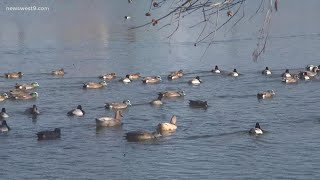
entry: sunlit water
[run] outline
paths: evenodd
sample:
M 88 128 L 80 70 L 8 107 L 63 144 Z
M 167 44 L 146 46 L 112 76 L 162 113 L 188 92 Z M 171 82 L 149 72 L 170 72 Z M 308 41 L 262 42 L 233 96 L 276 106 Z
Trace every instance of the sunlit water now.
M 319 179 L 320 116 L 319 111 L 319 77 L 309 82 L 300 81 L 297 85 L 286 85 L 281 82 L 280 74 L 287 68 L 294 72 L 301 70 L 308 64 L 319 65 L 320 50 L 319 25 L 314 20 L 319 17 L 319 1 L 308 1 L 301 7 L 299 1 L 281 1 L 280 11 L 273 17 L 271 36 L 266 52 L 258 62 L 254 63 L 251 56 L 256 44 L 257 29 L 262 21 L 261 15 L 251 21 L 247 20 L 225 37 L 220 34 L 217 38 L 221 40 L 210 47 L 201 60 L 206 44 L 192 46 L 197 32 L 182 26 L 182 30 L 169 42 L 165 37 L 170 34 L 167 30 L 159 31 L 149 27 L 131 31 L 127 28 L 145 21 L 144 14 L 149 7 L 146 2 L 130 4 L 125 1 L 118 2 L 86 1 L 1 1 L 0 34 L 0 73 L 19 71 L 24 73 L 23 78 L 16 80 L 0 78 L 1 92 L 6 92 L 13 88 L 16 82 L 37 82 L 41 85 L 37 90 L 39 98 L 29 101 L 3 101 L 0 105 L 6 108 L 10 117 L 7 121 L 12 130 L 0 136 L 1 179 L 180 179 Z M 177 115 L 178 130 L 172 135 L 154 141 L 140 142 L 127 142 L 124 137 L 125 132 L 136 130 L 144 130 L 153 131 L 158 123 L 168 121 L 173 114 Z M 123 112 L 123 126 L 119 128 L 96 129 L 95 118 L 103 116 L 114 116 L 114 112 L 104 109 L 104 103 L 123 100 L 128 98 L 133 105 Z M 126 74 L 140 72 L 143 76 L 161 75 L 163 82 L 153 85 L 146 85 L 139 81 L 135 81 L 130 84 L 123 84 L 117 81 Z M 109 82 L 106 88 L 97 90 L 82 90 L 82 83 L 90 81 L 99 81 L 98 75 L 113 71 L 118 75 L 117 80 Z M 162 107 L 152 107 L 147 103 L 157 97 L 157 93 L 165 90 L 184 90 L 186 94 L 185 98 L 165 99 Z M 51 7 L 49 12 L 6 12 L 3 6 L 38 5 Z M 37 141 L 35 133 L 42 130 L 52 130 L 56 127 L 61 127 L 62 135 L 61 140 Z M 209 71 L 216 65 L 227 72 L 237 68 L 242 75 L 236 79 L 222 75 L 214 75 Z M 208 100 L 209 107 L 205 110 L 189 108 L 188 99 Z M 75 108 L 80 103 L 86 112 L 86 116 L 79 118 L 71 118 L 66 115 L 68 111 Z M 273 99 L 258 101 L 256 95 L 259 91 L 272 89 L 277 93 Z M 170 71 L 182 69 L 187 73 L 184 77 L 175 81 L 167 81 L 166 76 Z M 249 136 L 247 132 L 258 122 L 268 132 L 261 136 Z M 36 120 L 24 114 L 24 110 L 36 103 L 41 113 Z M 189 85 L 186 81 L 198 75 L 202 78 L 203 84 L 196 86 Z M 62 68 L 67 72 L 63 78 L 50 75 L 51 70 Z M 275 73 L 269 77 L 262 76 L 261 72 L 267 65 Z M 259 4 L 246 3 L 248 9 L 254 9 Z M 129 22 L 122 19 L 125 14 L 133 17 Z M 302 17 L 300 12 L 304 9 L 308 15 Z

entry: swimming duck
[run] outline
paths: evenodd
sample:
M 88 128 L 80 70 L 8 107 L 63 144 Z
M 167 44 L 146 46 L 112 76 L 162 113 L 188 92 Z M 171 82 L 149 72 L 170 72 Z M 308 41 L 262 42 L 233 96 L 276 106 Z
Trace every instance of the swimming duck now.
M 149 103 L 152 105 L 162 105 L 163 103 L 162 102 L 163 94 L 161 93 L 159 93 L 158 98 L 154 100 L 153 100 Z
M 222 73 L 221 72 L 218 67 L 217 64 L 214 69 L 211 70 L 211 72 L 218 74 Z
M 317 75 L 318 71 L 319 71 L 317 66 L 315 67 L 313 67 L 311 71 L 305 71 L 306 73 L 306 75 L 310 76 L 308 77 L 313 77 Z
M 274 90 L 266 90 L 268 91 L 260 92 L 257 94 L 257 98 L 260 99 L 272 98 L 275 94 Z
M 100 82 L 96 83 L 98 82 L 89 82 L 84 84 L 83 87 L 83 88 L 88 89 L 95 89 L 102 88 L 106 86 L 107 86 L 107 85 L 106 81 L 102 81 Z
M 196 76 L 195 78 L 188 81 L 189 84 L 198 85 L 201 83 L 202 83 L 202 81 L 199 76 Z
M 34 99 L 38 97 L 38 93 L 37 92 L 33 92 L 29 94 L 20 94 L 12 96 L 15 98 L 13 99 L 20 100 L 25 100 Z
M 164 92 L 160 92 L 163 96 L 164 97 L 181 97 L 186 95 L 184 91 L 166 91 Z
M 239 74 L 235 68 L 233 71 L 234 72 L 232 72 L 227 75 L 234 77 L 238 77 L 239 75 Z
M 0 126 L 0 132 L 7 132 L 11 130 L 11 129 L 7 124 L 6 120 L 3 120 Z
M 136 80 L 140 78 L 141 77 L 140 73 L 132 73 L 134 74 L 129 74 L 129 79 L 132 80 Z
M 273 73 L 268 69 L 270 68 L 266 67 L 265 70 L 262 71 L 262 74 L 267 75 L 271 75 Z
M 314 67 L 318 67 L 314 65 L 307 65 L 306 68 L 307 71 L 312 71 Z
M 62 67 L 61 69 L 55 70 L 54 70 L 50 73 L 53 75 L 63 76 L 65 73 L 64 69 Z
M 56 128 L 52 131 L 47 131 L 49 130 L 39 132 L 36 134 L 38 138 L 38 140 L 50 140 L 59 139 L 61 136 L 61 132 L 60 128 Z
M 282 75 L 283 78 L 288 78 L 292 77 L 289 71 L 289 69 L 286 69 L 284 73 Z
M 144 82 L 142 83 L 151 84 L 152 84 L 160 82 L 162 80 L 160 76 L 148 76 L 150 77 L 145 77 L 142 81 Z
M 174 80 L 179 78 L 183 76 L 183 70 L 180 70 L 171 72 L 170 73 L 168 76 L 169 81 L 170 80 Z
M 14 97 L 17 96 L 21 96 L 28 95 L 29 94 L 27 90 L 24 88 L 22 89 L 18 89 L 10 90 L 9 94 Z
M 306 80 L 310 80 L 310 78 L 307 74 L 307 72 L 300 72 L 299 74 L 299 78 L 302 79 Z
M 161 136 L 160 132 L 156 131 L 155 132 L 141 131 L 134 131 L 130 132 L 127 132 L 125 136 L 128 141 L 142 141 L 155 139 L 161 137 Z
M 5 100 L 6 99 L 10 98 L 9 97 L 7 93 L 4 93 L 0 95 L 0 102 Z
M 3 119 L 7 118 L 10 116 L 6 113 L 6 109 L 4 108 L 3 107 L 0 113 L 0 118 Z
M 22 89 L 29 90 L 39 87 L 39 84 L 37 82 L 33 82 L 30 84 L 22 84 L 16 83 L 15 88 L 18 89 Z
M 286 77 L 282 79 L 282 82 L 289 84 L 293 83 L 297 83 L 299 78 L 298 77 L 296 74 L 295 76 L 291 77 Z
M 115 112 L 115 114 L 114 118 L 110 117 L 104 117 L 96 118 L 96 126 L 99 127 L 107 127 L 118 126 L 122 124 L 121 122 L 122 120 L 123 114 L 122 116 L 121 110 L 120 112 L 119 110 Z
M 83 110 L 81 105 L 78 105 L 77 108 L 72 110 L 67 113 L 68 116 L 79 116 L 77 117 L 84 116 L 85 115 L 85 111 Z
M 128 107 L 130 104 L 131 106 L 131 104 L 130 100 L 125 100 L 121 103 L 122 102 L 117 102 L 107 103 L 105 104 L 105 108 L 110 109 L 124 109 Z
M 34 106 L 31 108 L 27 108 L 25 112 L 28 114 L 35 115 L 41 114 L 40 113 L 40 112 L 37 107 L 36 105 L 32 105 Z
M 130 77 L 130 75 L 126 75 L 124 79 L 123 77 L 120 81 L 124 83 L 130 83 L 131 82 Z
M 207 108 L 208 106 L 207 101 L 195 100 L 189 100 L 189 105 L 192 107 Z
M 114 73 L 108 73 L 110 74 L 105 74 L 98 77 L 101 79 L 107 80 L 111 80 L 115 78 L 116 78 L 116 74 Z
M 176 116 L 174 115 L 173 115 L 169 123 L 160 123 L 158 124 L 157 129 L 159 132 L 168 131 L 175 131 L 177 128 L 176 120 Z
M 260 126 L 258 122 L 257 122 L 255 126 L 256 127 L 249 130 L 249 134 L 255 135 L 259 135 L 263 134 L 263 131 Z
M 124 18 L 127 20 L 132 18 L 129 16 L 124 16 Z
M 22 72 L 13 72 L 11 73 L 5 73 L 5 77 L 8 78 L 21 78 L 23 74 Z

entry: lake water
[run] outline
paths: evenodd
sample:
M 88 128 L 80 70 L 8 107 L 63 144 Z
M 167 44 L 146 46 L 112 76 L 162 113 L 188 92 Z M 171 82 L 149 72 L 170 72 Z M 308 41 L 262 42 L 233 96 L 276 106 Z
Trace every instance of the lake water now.
M 0 78 L 0 92 L 7 92 L 17 83 L 37 81 L 41 86 L 37 89 L 39 99 L 28 101 L 17 101 L 7 100 L 0 103 L 1 107 L 5 107 L 10 116 L 7 121 L 12 130 L 8 133 L 0 135 L 0 157 L 2 164 L 0 175 L 1 179 L 257 179 L 320 179 L 320 158 L 319 154 L 320 140 L 319 89 L 320 85 L 319 76 L 309 82 L 302 81 L 294 85 L 282 84 L 280 75 L 287 67 L 293 72 L 297 72 L 309 64 L 320 65 L 320 26 L 318 22 L 320 1 L 312 0 L 302 3 L 296 0 L 288 1 L 280 1 L 279 10 L 273 17 L 270 38 L 267 44 L 266 52 L 257 63 L 253 62 L 251 55 L 257 43 L 257 31 L 263 20 L 262 16 L 258 15 L 250 20 L 246 19 L 226 35 L 227 27 L 217 34 L 217 42 L 208 49 L 205 55 L 201 58 L 207 44 L 192 45 L 201 29 L 189 29 L 189 25 L 195 24 L 199 15 L 186 20 L 181 28 L 170 41 L 164 37 L 170 34 L 170 30 L 157 30 L 157 26 L 128 31 L 128 28 L 146 21 L 144 14 L 148 10 L 149 6 L 146 0 L 129 4 L 125 1 L 98 1 L 72 0 L 67 2 L 50 0 L 38 1 L 2 0 L 0 14 L 0 73 L 22 71 L 25 75 L 19 80 Z M 157 75 L 162 76 L 163 82 L 153 85 L 145 85 L 140 81 L 135 81 L 130 84 L 122 84 L 116 80 L 109 82 L 106 88 L 97 90 L 82 90 L 82 83 L 90 81 L 99 81 L 98 76 L 108 72 L 115 72 L 119 78 L 129 73 L 140 72 L 142 76 Z M 152 141 L 140 142 L 127 142 L 124 137 L 124 133 L 135 130 L 144 130 L 153 131 L 158 123 L 169 121 L 173 114 L 177 115 L 178 130 L 172 135 Z M 133 105 L 123 112 L 123 127 L 96 129 L 95 118 L 103 116 L 114 116 L 114 112 L 104 109 L 104 103 L 123 100 L 128 98 Z M 157 97 L 157 93 L 165 90 L 184 90 L 186 94 L 185 98 L 165 99 L 162 107 L 152 107 L 147 103 Z M 62 135 L 61 140 L 37 141 L 35 133 L 44 130 L 49 130 L 61 127 Z M 4 9 L 9 6 L 28 6 L 50 7 L 50 11 L 40 12 L 9 12 Z M 213 74 L 209 71 L 216 65 L 226 71 L 232 71 L 235 67 L 242 75 L 236 78 Z M 191 99 L 207 100 L 209 106 L 206 110 L 190 108 L 187 101 Z M 78 104 L 82 105 L 87 115 L 79 118 L 71 118 L 66 115 L 68 111 L 75 108 Z M 272 89 L 277 93 L 273 99 L 258 101 L 256 95 L 259 91 Z M 187 73 L 180 80 L 168 81 L 166 77 L 170 71 L 182 69 Z M 24 110 L 36 103 L 41 113 L 36 120 L 24 114 Z M 257 122 L 268 132 L 260 136 L 249 136 L 248 131 Z M 186 82 L 198 74 L 204 82 L 198 86 L 191 86 Z M 67 73 L 62 77 L 55 77 L 49 74 L 53 69 L 64 68 Z M 253 12 L 259 4 L 248 0 L 245 5 L 249 12 Z M 261 72 L 267 65 L 275 73 L 270 77 L 262 76 Z M 133 16 L 129 21 L 122 20 L 125 15 Z M 159 13 L 168 11 L 162 8 Z

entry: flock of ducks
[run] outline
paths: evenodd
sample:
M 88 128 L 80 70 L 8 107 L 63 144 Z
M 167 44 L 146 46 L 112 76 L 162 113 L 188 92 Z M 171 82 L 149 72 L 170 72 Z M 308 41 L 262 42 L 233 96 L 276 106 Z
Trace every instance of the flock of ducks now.
M 126 133 L 125 137 L 129 141 L 140 141 L 158 138 L 165 135 L 169 135 L 176 131 L 177 127 L 177 119 L 176 115 L 173 115 L 169 122 L 159 123 L 154 132 L 142 131 L 134 131 Z M 122 125 L 122 116 L 123 118 L 122 110 L 128 108 L 131 104 L 130 100 L 125 100 L 122 102 L 109 102 L 105 104 L 105 109 L 115 110 L 115 114 L 114 117 L 100 117 L 95 119 L 96 125 L 98 127 L 113 127 Z M 22 84 L 16 83 L 13 90 L 0 95 L 0 101 L 3 101 L 7 99 L 20 100 L 26 100 L 33 99 L 38 97 L 38 92 L 29 92 L 39 87 L 38 82 L 33 82 L 29 84 Z M 308 65 L 303 72 L 301 71 L 295 74 L 290 73 L 288 68 L 282 75 L 282 83 L 297 83 L 300 79 L 305 80 L 309 80 L 317 76 L 320 70 L 320 66 Z M 108 73 L 98 77 L 104 81 L 98 82 L 90 82 L 83 84 L 83 88 L 88 89 L 96 89 L 103 88 L 108 85 L 106 81 L 110 81 L 116 79 L 116 73 Z M 182 91 L 166 91 L 158 93 L 158 97 L 150 102 L 151 105 L 162 106 L 162 98 L 181 97 L 187 95 Z M 56 128 L 52 131 L 42 131 L 37 133 L 38 140 L 44 140 L 57 139 L 61 137 L 61 128 Z M 0 115 L 0 132 L 7 132 L 11 130 L 6 121 L 9 116 L 7 113 L 5 108 L 2 108 Z M 134 73 L 132 74 L 127 74 L 123 79 L 122 77 L 119 81 L 123 83 L 128 83 L 141 78 L 140 73 Z M 197 108 L 207 108 L 208 104 L 207 101 L 195 100 L 189 100 L 189 106 Z M 150 76 L 142 78 L 142 83 L 149 84 L 153 84 L 158 83 L 162 80 L 160 76 Z M 275 97 L 274 89 L 257 93 L 257 99 L 265 99 Z M 86 114 L 81 105 L 76 108 L 66 113 L 69 116 L 73 116 L 80 117 Z M 219 74 L 225 74 L 233 77 L 237 77 L 241 74 L 235 69 L 231 72 L 226 73 L 215 66 L 215 68 L 211 70 L 212 73 Z M 184 76 L 183 70 L 179 70 L 170 73 L 167 77 L 170 80 L 175 80 Z M 40 112 L 35 104 L 31 107 L 26 109 L 24 113 L 34 116 L 40 115 Z M 264 132 L 261 128 L 259 123 L 257 122 L 254 128 L 249 130 L 249 134 L 260 135 Z M 24 74 L 21 72 L 5 73 L 5 78 L 16 79 L 21 78 Z M 202 81 L 198 75 L 194 78 L 188 80 L 188 83 L 194 85 L 198 85 L 202 83 Z M 59 69 L 51 72 L 52 75 L 59 76 L 63 76 L 65 73 L 64 69 Z M 267 66 L 262 72 L 262 74 L 268 76 L 273 74 Z

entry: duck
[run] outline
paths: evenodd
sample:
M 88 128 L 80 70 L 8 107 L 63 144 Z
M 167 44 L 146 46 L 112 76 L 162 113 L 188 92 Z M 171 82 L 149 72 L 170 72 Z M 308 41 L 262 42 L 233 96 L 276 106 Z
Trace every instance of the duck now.
M 289 84 L 296 83 L 298 82 L 298 78 L 299 79 L 297 75 L 296 75 L 292 77 L 286 77 L 282 79 L 282 82 Z
M 129 16 L 124 16 L 124 18 L 127 20 L 132 18 Z
M 97 89 L 102 88 L 106 86 L 107 86 L 107 85 L 106 81 L 103 81 L 99 82 L 89 82 L 84 84 L 83 87 L 83 88 L 88 89 Z
M 136 80 L 140 78 L 141 77 L 140 73 L 136 72 L 138 73 L 128 74 L 129 75 L 129 79 L 132 80 Z
M 270 68 L 266 67 L 265 70 L 262 71 L 262 74 L 267 75 L 271 75 L 273 73 L 268 69 Z
M 47 130 L 45 131 L 41 131 L 37 133 L 36 134 L 38 138 L 38 140 L 50 140 L 59 139 L 61 136 L 61 130 L 60 128 L 56 128 L 52 131 Z
M 314 67 L 318 67 L 314 65 L 307 65 L 306 68 L 307 71 L 312 71 Z
M 160 92 L 163 96 L 164 97 L 181 97 L 186 95 L 184 91 L 166 91 L 164 92 Z
M 183 70 L 180 70 L 171 72 L 170 73 L 168 76 L 169 81 L 170 80 L 174 80 L 179 78 L 183 76 Z
M 231 71 L 228 75 L 234 77 L 238 77 L 239 75 L 239 74 L 235 68 L 232 73 Z
M 189 100 L 189 105 L 192 107 L 207 108 L 208 106 L 208 105 L 207 101 L 195 100 Z
M 7 132 L 11 130 L 11 129 L 8 125 L 6 121 L 7 120 L 2 120 L 2 122 L 0 126 L 0 132 Z
M 268 91 L 260 92 L 257 94 L 257 98 L 260 99 L 272 98 L 275 94 L 274 90 L 266 90 Z
M 257 122 L 255 126 L 256 127 L 249 130 L 249 134 L 254 135 L 259 135 L 263 134 L 263 131 L 260 126 L 258 122 Z
M 306 80 L 310 80 L 310 76 L 307 75 L 307 72 L 300 72 L 299 74 L 299 78 L 302 79 Z
M 141 141 L 157 139 L 157 138 L 161 137 L 161 136 L 160 132 L 156 131 L 155 132 L 141 131 L 133 131 L 126 133 L 125 137 L 127 140 L 128 141 Z
M 96 126 L 99 127 L 109 127 L 122 125 L 122 118 L 123 116 L 120 110 L 117 110 L 114 117 L 102 117 L 94 119 L 96 120 Z
M 22 84 L 16 83 L 15 88 L 18 89 L 22 89 L 29 90 L 34 89 L 40 86 L 39 85 L 37 82 L 33 82 L 29 84 Z
M 131 106 L 131 104 L 130 100 L 125 100 L 122 102 L 117 102 L 107 103 L 105 104 L 105 108 L 110 109 L 124 109 L 128 107 L 130 104 Z
M 115 78 L 116 78 L 116 74 L 114 73 L 107 73 L 109 74 L 105 74 L 98 77 L 101 79 L 107 80 L 111 80 Z
M 162 80 L 160 76 L 148 76 L 150 77 L 145 77 L 142 81 L 143 83 L 148 84 L 152 84 L 160 82 Z
M 33 115 L 37 115 L 41 113 L 40 112 L 37 107 L 36 105 L 32 105 L 34 106 L 31 108 L 27 108 L 25 112 L 25 113 Z
M 0 118 L 3 119 L 10 117 L 9 116 L 6 111 L 6 108 L 2 108 L 1 112 L 0 113 Z
M 10 96 L 15 97 L 15 96 L 19 96 L 28 95 L 29 94 L 27 90 L 24 88 L 22 89 L 14 89 L 9 91 Z
M 72 110 L 67 113 L 68 116 L 79 116 L 77 117 L 84 116 L 85 115 L 85 111 L 83 110 L 81 105 L 78 105 L 77 108 Z
M 165 122 L 167 123 L 160 123 L 157 125 L 157 129 L 159 132 L 170 131 L 171 131 L 171 132 L 176 130 L 177 128 L 176 120 L 177 121 L 176 115 L 173 115 L 171 118 L 170 122 L 169 123 Z
M 196 76 L 195 78 L 188 81 L 189 84 L 198 85 L 201 83 L 202 83 L 202 81 L 199 76 Z
M 283 78 L 288 78 L 292 77 L 292 76 L 289 71 L 289 69 L 286 69 L 284 73 L 282 75 Z
M 36 92 L 33 92 L 29 94 L 25 94 L 21 93 L 23 94 L 19 94 L 12 96 L 15 98 L 13 99 L 20 100 L 25 100 L 34 99 L 38 97 L 40 95 Z
M 0 95 L 0 102 L 5 100 L 9 98 L 8 94 L 6 93 L 4 93 Z
M 62 76 L 66 73 L 65 72 L 63 68 L 60 69 L 51 71 L 53 72 L 50 73 L 53 75 Z
M 153 100 L 149 103 L 152 105 L 162 105 L 163 103 L 162 102 L 163 94 L 161 93 L 159 93 L 158 98 L 154 100 Z
M 126 75 L 125 78 L 123 78 L 119 81 L 125 83 L 130 83 L 131 82 L 130 75 Z
M 21 78 L 23 75 L 23 73 L 21 72 L 12 72 L 10 73 L 5 73 L 5 77 L 8 78 L 15 78 L 13 79 L 17 78 Z
M 214 69 L 211 70 L 211 72 L 218 74 L 222 73 L 221 72 L 218 67 L 217 64 Z
M 319 71 L 317 66 L 313 67 L 311 71 L 305 71 L 306 75 L 308 75 L 310 77 L 315 77 L 317 75 L 318 71 Z

